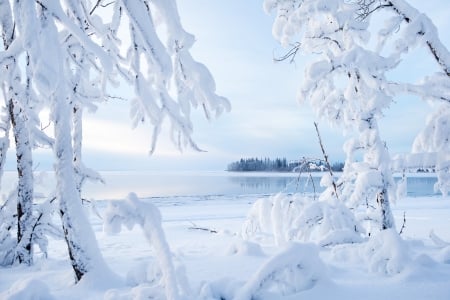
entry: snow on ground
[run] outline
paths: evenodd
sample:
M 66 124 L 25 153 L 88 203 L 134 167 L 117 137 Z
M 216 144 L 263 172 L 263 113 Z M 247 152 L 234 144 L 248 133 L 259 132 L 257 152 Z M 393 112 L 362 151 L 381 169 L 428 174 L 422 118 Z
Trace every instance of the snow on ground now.
M 170 197 L 141 199 L 157 206 L 161 210 L 163 228 L 173 255 L 176 273 L 184 294 L 192 299 L 248 299 L 252 295 L 259 299 L 450 299 L 450 198 L 434 197 L 405 198 L 393 206 L 397 229 L 401 228 L 405 211 L 406 221 L 401 240 L 394 234 L 387 232 L 372 237 L 368 242 L 327 247 L 299 243 L 276 246 L 272 236 L 257 240 L 243 240 L 240 235 L 241 228 L 252 205 L 259 198 L 269 198 L 269 195 L 247 195 L 243 196 L 208 196 Z M 124 229 L 116 235 L 108 235 L 103 232 L 101 219 L 91 211 L 90 218 L 106 261 L 110 267 L 121 279 L 116 281 L 109 279 L 86 280 L 75 286 L 63 240 L 51 240 L 49 246 L 49 256 L 46 260 L 37 253 L 35 264 L 31 267 L 19 266 L 0 270 L 0 299 L 146 299 L 150 296 L 164 299 L 164 292 L 160 285 L 161 275 L 153 246 L 149 244 L 140 227 L 135 227 L 130 231 Z M 96 206 L 101 216 L 105 213 L 107 201 L 98 201 Z

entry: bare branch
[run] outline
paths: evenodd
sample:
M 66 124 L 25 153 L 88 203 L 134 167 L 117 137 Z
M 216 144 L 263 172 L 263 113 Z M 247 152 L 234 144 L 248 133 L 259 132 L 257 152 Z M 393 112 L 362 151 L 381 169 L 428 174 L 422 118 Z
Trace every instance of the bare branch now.
M 392 7 L 393 5 L 390 1 L 386 4 L 381 4 L 381 0 L 355 0 L 355 4 L 359 6 L 358 10 L 357 11 L 356 19 L 359 21 L 363 21 L 376 11 L 383 8 L 388 7 Z M 374 8 L 373 5 L 377 2 L 380 2 Z
M 111 1 L 105 4 L 102 4 L 103 0 L 98 0 L 94 6 L 89 13 L 91 15 L 93 14 L 95 10 L 99 7 L 103 7 L 104 8 L 110 5 L 115 3 L 115 1 Z
M 203 227 L 198 227 L 195 223 L 191 222 L 189 222 L 193 225 L 187 229 L 194 230 L 198 230 L 205 231 L 211 233 L 217 234 L 219 232 L 216 230 Z
M 282 56 L 278 58 L 274 58 L 275 63 L 276 62 L 279 62 L 287 60 L 289 60 L 289 63 L 292 63 L 295 59 L 296 55 L 300 49 L 301 45 L 298 41 L 297 43 L 294 44 L 294 45 L 287 53 Z

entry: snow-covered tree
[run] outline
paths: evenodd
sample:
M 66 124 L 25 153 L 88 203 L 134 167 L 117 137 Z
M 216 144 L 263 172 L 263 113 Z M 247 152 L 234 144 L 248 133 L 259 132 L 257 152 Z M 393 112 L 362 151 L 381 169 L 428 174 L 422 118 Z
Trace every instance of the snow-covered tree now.
M 33 251 L 32 246 L 32 231 L 34 222 L 33 211 L 33 180 L 32 157 L 32 150 L 39 142 L 52 143 L 49 139 L 36 128 L 38 122 L 35 95 L 31 87 L 29 57 L 25 51 L 25 61 L 20 61 L 20 57 L 14 53 L 17 49 L 13 49 L 11 55 L 3 57 L 3 96 L 7 113 L 4 126 L 5 135 L 2 139 L 1 148 L 1 160 L 0 167 L 3 171 L 4 160 L 9 143 L 8 138 L 9 128 L 12 128 L 15 144 L 18 179 L 17 195 L 16 199 L 17 205 L 17 243 L 15 251 L 15 259 L 20 263 L 31 264 Z M 3 42 L 3 49 L 7 52 L 16 40 L 17 36 L 13 14 L 9 1 L 0 1 L 0 8 L 1 12 L 0 19 Z M 20 68 L 20 63 L 24 63 L 26 68 Z
M 404 93 L 419 95 L 425 99 L 441 100 L 448 101 L 448 81 L 442 73 L 424 78 L 423 83 L 415 84 L 400 82 L 388 77 L 388 72 L 396 68 L 408 49 L 422 43 L 429 48 L 445 71 L 448 53 L 438 38 L 436 30 L 429 19 L 415 11 L 404 1 L 355 1 L 333 0 L 303 1 L 289 0 L 285 1 L 265 0 L 265 10 L 276 12 L 273 34 L 283 45 L 292 47 L 285 58 L 293 59 L 296 54 L 305 53 L 316 58 L 306 67 L 305 76 L 299 97 L 302 102 L 308 101 L 319 116 L 344 129 L 349 137 L 344 146 L 347 157 L 343 176 L 337 182 L 341 194 L 339 198 L 346 201 L 347 205 L 354 208 L 364 203 L 368 209 L 377 207 L 378 217 L 371 217 L 381 230 L 394 227 L 394 222 L 390 208 L 390 199 L 394 194 L 395 183 L 392 178 L 391 160 L 386 143 L 382 139 L 378 124 L 386 110 L 397 95 Z M 395 12 L 395 16 L 387 15 L 388 21 L 379 33 L 379 44 L 372 43 L 371 34 L 371 16 L 382 9 L 389 8 Z M 407 28 L 395 36 L 396 31 L 403 21 L 407 23 Z M 385 47 L 390 38 L 393 46 Z
M 384 51 L 385 55 L 399 59 L 406 56 L 414 49 L 420 47 L 426 49 L 431 57 L 436 63 L 438 72 L 431 74 L 426 74 L 418 83 L 390 83 L 390 87 L 395 94 L 405 93 L 417 96 L 431 103 L 434 107 L 434 111 L 430 114 L 426 126 L 418 135 L 412 147 L 413 157 L 403 157 L 402 168 L 415 167 L 429 163 L 431 154 L 433 162 L 433 167 L 437 170 L 438 180 L 435 189 L 445 195 L 449 192 L 450 184 L 449 165 L 450 159 L 449 155 L 450 150 L 448 141 L 450 137 L 450 131 L 447 122 L 450 105 L 450 53 L 439 37 L 437 30 L 432 21 L 426 15 L 421 13 L 404 0 L 378 1 L 360 0 L 356 2 L 358 9 L 358 18 L 367 21 L 374 17 L 385 16 L 385 23 L 378 33 L 378 51 Z M 428 155 L 417 155 L 424 152 Z
M 55 140 L 54 149 L 56 162 L 55 169 L 57 180 L 57 196 L 60 206 L 64 235 L 68 245 L 69 255 L 78 281 L 87 271 L 102 263 L 101 256 L 96 246 L 95 237 L 82 210 L 76 187 L 73 164 L 73 154 L 71 140 L 71 113 L 72 109 L 68 90 L 70 86 L 69 77 L 63 65 L 65 53 L 61 50 L 60 30 L 69 30 L 86 44 L 86 48 L 95 49 L 101 54 L 100 49 L 69 20 L 57 2 L 48 3 L 44 2 L 34 3 L 23 1 L 14 2 L 15 29 L 19 38 L 19 48 L 29 56 L 29 66 L 33 87 L 39 97 L 46 99 L 51 106 Z M 61 29 L 57 28 L 56 21 L 65 26 Z M 47 45 L 54 45 L 52 48 Z
M 106 270 L 92 230 L 81 206 L 81 186 L 86 178 L 100 179 L 98 174 L 85 168 L 81 160 L 82 148 L 82 113 L 85 108 L 95 108 L 95 102 L 104 100 L 109 83 L 116 84 L 120 78 L 135 88 L 136 97 L 132 101 L 132 117 L 135 123 L 147 120 L 154 126 L 151 151 L 153 152 L 164 120 L 169 120 L 172 126 L 172 136 L 175 143 L 180 149 L 188 145 L 198 150 L 192 138 L 193 127 L 190 120 L 191 107 L 202 106 L 207 118 L 230 108 L 226 99 L 215 94 L 215 85 L 211 75 L 205 66 L 195 61 L 189 52 L 195 38 L 184 31 L 180 22 L 175 1 L 122 1 L 108 2 L 100 0 L 93 5 L 88 1 L 6 1 L 0 1 L 2 6 L 1 15 L 5 51 L 0 52 L 0 61 L 11 76 L 2 76 L 2 82 L 9 96 L 14 90 L 8 87 L 21 83 L 19 98 L 6 97 L 23 105 L 9 109 L 10 114 L 4 120 L 0 167 L 3 163 L 8 144 L 9 123 L 12 123 L 13 132 L 26 133 L 31 129 L 21 129 L 12 117 L 18 116 L 26 128 L 33 126 L 27 114 L 20 113 L 19 109 L 33 108 L 34 103 L 43 102 L 50 108 L 54 131 L 55 172 L 57 181 L 56 198 L 58 200 L 64 235 L 68 248 L 69 256 L 77 281 L 92 270 Z M 25 156 L 18 151 L 31 174 L 31 147 Z M 27 204 L 31 205 L 33 184 L 32 177 L 24 183 L 31 198 Z M 36 220 L 21 226 L 27 230 L 41 223 Z M 126 34 L 119 34 L 119 30 L 128 30 L 131 40 L 126 40 Z M 26 67 L 16 62 L 26 56 Z M 24 239 L 33 245 L 29 233 Z M 29 144 L 26 139 L 20 138 L 19 142 Z M 13 70 L 8 64 L 15 63 Z M 16 74 L 23 74 L 24 80 Z M 37 212 L 37 218 L 43 215 Z M 4 240 L 9 240 L 7 233 Z
M 353 183 L 343 187 L 349 189 L 349 194 L 339 198 L 353 200 L 357 205 L 365 197 L 378 202 L 380 228 L 385 229 L 394 226 L 393 218 L 389 207 L 388 188 L 393 182 L 389 167 L 389 157 L 384 143 L 380 136 L 377 123 L 383 111 L 389 104 L 390 98 L 377 83 L 383 79 L 385 70 L 393 63 L 361 47 L 367 39 L 366 35 L 367 25 L 356 21 L 353 17 L 355 9 L 344 1 L 294 1 L 286 1 L 282 3 L 275 1 L 265 1 L 267 11 L 277 9 L 277 14 L 274 29 L 274 36 L 287 46 L 293 38 L 297 41 L 296 48 L 300 51 L 312 54 L 319 53 L 318 59 L 306 68 L 306 77 L 300 93 L 301 100 L 310 102 L 318 115 L 329 120 L 334 124 L 350 130 L 356 128 L 356 135 L 347 142 L 347 159 L 345 165 L 344 176 L 352 176 L 345 181 Z M 363 151 L 363 162 L 357 163 L 354 158 L 356 151 Z

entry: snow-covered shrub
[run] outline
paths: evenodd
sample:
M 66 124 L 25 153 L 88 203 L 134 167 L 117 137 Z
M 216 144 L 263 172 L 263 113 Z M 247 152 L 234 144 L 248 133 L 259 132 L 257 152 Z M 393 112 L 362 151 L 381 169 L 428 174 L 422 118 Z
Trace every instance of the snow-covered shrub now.
M 17 242 L 16 238 L 13 237 L 11 233 L 12 229 L 15 228 L 17 221 L 14 216 L 16 212 L 16 205 L 15 196 L 17 191 L 15 188 L 14 191 L 10 193 L 9 197 L 5 198 L 2 203 L 0 207 L 0 266 L 12 265 L 14 261 L 14 253 Z
M 361 251 L 362 256 L 366 261 L 370 272 L 392 275 L 402 272 L 407 264 L 410 260 L 407 244 L 405 243 L 394 229 L 389 229 L 387 230 L 381 231 L 371 236 L 369 240 L 362 246 Z
M 242 235 L 245 239 L 256 238 L 263 236 L 269 236 L 274 238 L 277 245 L 281 245 L 289 241 L 313 242 L 322 246 L 335 244 L 357 242 L 361 241 L 360 233 L 361 229 L 352 212 L 342 204 L 335 201 L 314 200 L 309 197 L 296 194 L 291 195 L 283 194 L 278 194 L 271 197 L 260 199 L 254 203 L 242 228 Z
M 187 281 L 183 278 L 176 278 L 184 275 L 182 271 L 176 271 L 172 258 L 170 249 L 165 237 L 161 224 L 161 217 L 160 212 L 157 207 L 150 203 L 139 200 L 135 193 L 130 193 L 126 199 L 122 201 L 111 201 L 104 216 L 104 231 L 108 233 L 119 233 L 123 224 L 130 230 L 137 224 L 142 228 L 148 241 L 154 248 L 158 265 L 156 268 L 154 264 L 144 272 L 142 269 L 138 272 L 130 273 L 127 280 L 131 283 L 138 284 L 133 290 L 138 293 L 144 293 L 144 298 L 155 297 L 161 290 L 162 285 L 165 290 L 165 297 L 168 299 L 180 299 L 182 294 L 188 292 Z
M 11 265 L 18 261 L 18 252 L 21 251 L 17 241 L 17 187 L 10 191 L 8 196 L 4 198 L 0 207 L 0 266 L 4 266 Z M 47 200 L 41 203 L 35 203 L 32 208 L 32 215 L 30 218 L 30 226 L 29 230 L 30 234 L 31 244 L 38 246 L 44 257 L 47 257 L 48 235 L 57 238 L 63 238 L 63 234 L 61 228 L 53 221 L 53 215 L 56 210 L 57 201 L 54 196 L 50 196 Z
M 64 234 L 59 224 L 55 222 L 54 215 L 57 210 L 58 204 L 54 196 L 50 196 L 47 200 L 42 203 L 35 205 L 34 218 L 34 224 L 32 234 L 32 242 L 38 246 L 44 257 L 47 257 L 48 248 L 48 237 L 50 236 L 57 239 L 64 239 Z
M 309 244 L 290 243 L 283 251 L 271 258 L 264 264 L 260 268 L 247 282 L 242 288 L 237 291 L 234 300 L 262 299 L 266 298 L 270 295 L 273 297 L 290 295 L 312 288 L 320 280 L 326 280 L 325 266 L 318 255 L 319 251 L 315 245 Z
M 313 202 L 306 205 L 303 209 L 298 217 L 294 221 L 291 229 L 289 233 L 289 239 L 294 240 L 314 242 L 322 246 L 345 243 L 352 243 L 362 241 L 360 234 L 361 230 L 351 211 L 342 204 L 337 203 L 331 204 L 322 201 L 320 202 Z

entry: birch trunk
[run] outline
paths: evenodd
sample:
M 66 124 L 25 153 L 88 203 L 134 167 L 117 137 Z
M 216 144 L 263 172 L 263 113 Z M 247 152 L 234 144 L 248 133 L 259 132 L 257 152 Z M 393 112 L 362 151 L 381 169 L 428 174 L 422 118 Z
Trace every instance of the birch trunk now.
M 57 195 L 60 205 L 60 214 L 65 238 L 68 248 L 69 256 L 75 275 L 77 282 L 87 273 L 99 267 L 104 268 L 106 267 L 100 253 L 94 233 L 84 212 L 82 207 L 80 194 L 77 188 L 77 181 L 73 163 L 74 153 L 72 144 L 71 125 L 71 117 L 72 107 L 70 104 L 65 92 L 60 88 L 53 106 L 53 112 L 55 128 L 55 145 L 54 150 L 56 158 L 55 170 L 57 181 Z

